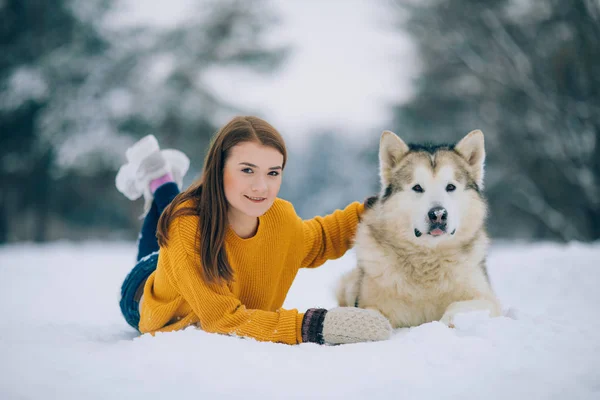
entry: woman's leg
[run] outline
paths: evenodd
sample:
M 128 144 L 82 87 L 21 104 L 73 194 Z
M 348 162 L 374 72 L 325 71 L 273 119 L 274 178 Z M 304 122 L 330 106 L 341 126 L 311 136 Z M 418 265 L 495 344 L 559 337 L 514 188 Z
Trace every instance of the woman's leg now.
M 139 303 L 143 290 L 144 284 L 149 276 L 156 270 L 158 259 L 158 252 L 154 252 L 139 261 L 126 277 L 122 285 L 121 290 L 120 308 L 123 315 L 128 324 L 137 330 L 139 329 L 140 312 L 139 311 Z
M 156 238 L 156 234 L 158 223 L 160 216 L 164 210 L 179 193 L 179 188 L 175 182 L 169 182 L 161 185 L 153 194 L 154 198 L 150 209 L 144 220 L 140 234 L 138 244 L 138 250 L 137 263 L 124 280 L 121 290 L 121 298 L 120 305 L 122 313 L 128 323 L 138 330 L 140 314 L 139 309 L 145 283 L 149 276 L 155 271 L 158 260 L 158 252 L 159 246 Z
M 158 223 L 160 216 L 164 210 L 179 193 L 179 188 L 175 182 L 167 182 L 158 187 L 154 193 L 154 198 L 150 209 L 144 220 L 139 236 L 138 243 L 138 252 L 136 260 L 139 261 L 143 258 L 159 250 L 159 248 L 156 235 Z
M 171 149 L 161 151 L 155 136 L 148 135 L 137 142 L 126 151 L 127 163 L 120 168 L 115 181 L 118 190 L 131 200 L 135 200 L 143 196 L 145 200 L 145 209 L 147 213 L 139 236 L 138 245 L 137 263 L 122 283 L 120 306 L 126 321 L 133 327 L 138 329 L 139 321 L 139 311 L 138 306 L 143 290 L 143 286 L 147 279 L 156 268 L 158 257 L 158 245 L 156 237 L 157 226 L 161 214 L 179 192 L 184 177 L 189 167 L 189 160 L 185 154 L 179 151 Z

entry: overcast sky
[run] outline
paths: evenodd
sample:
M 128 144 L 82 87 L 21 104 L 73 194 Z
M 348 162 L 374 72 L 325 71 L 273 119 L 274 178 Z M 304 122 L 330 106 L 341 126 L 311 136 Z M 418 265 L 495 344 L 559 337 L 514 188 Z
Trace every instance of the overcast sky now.
M 394 0 L 369 1 L 365 0 L 289 0 L 272 0 L 268 2 L 283 21 L 271 34 L 271 40 L 291 45 L 293 50 L 289 58 L 279 71 L 268 76 L 260 77 L 228 72 L 212 73 L 206 81 L 216 89 L 218 94 L 237 105 L 264 116 L 288 138 L 297 141 L 317 127 L 330 128 L 337 132 L 362 135 L 367 131 L 377 135 L 381 129 L 396 129 L 386 124 L 390 117 L 386 105 L 395 100 L 406 99 L 410 94 L 410 78 L 415 74 L 416 62 L 408 38 L 390 29 L 388 16 Z M 155 0 L 151 3 L 125 0 L 134 5 L 119 17 L 124 21 L 168 26 L 177 22 L 194 4 L 195 0 Z M 225 122 L 229 115 L 218 116 Z

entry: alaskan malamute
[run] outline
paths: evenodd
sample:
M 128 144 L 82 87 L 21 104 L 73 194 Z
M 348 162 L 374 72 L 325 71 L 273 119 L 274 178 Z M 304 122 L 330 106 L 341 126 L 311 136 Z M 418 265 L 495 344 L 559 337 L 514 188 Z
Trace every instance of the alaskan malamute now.
M 358 266 L 341 278 L 336 294 L 340 306 L 352 306 L 377 310 L 387 317 L 394 328 L 414 326 L 437 320 L 451 326 L 456 313 L 475 310 L 488 310 L 491 317 L 501 315 L 501 307 L 490 285 L 486 269 L 486 253 L 489 243 L 484 224 L 487 212 L 486 202 L 482 194 L 485 156 L 484 137 L 481 131 L 475 129 L 455 145 L 408 145 L 392 132 L 386 131 L 382 134 L 379 149 L 381 192 L 370 208 L 365 211 L 357 232 L 355 246 Z

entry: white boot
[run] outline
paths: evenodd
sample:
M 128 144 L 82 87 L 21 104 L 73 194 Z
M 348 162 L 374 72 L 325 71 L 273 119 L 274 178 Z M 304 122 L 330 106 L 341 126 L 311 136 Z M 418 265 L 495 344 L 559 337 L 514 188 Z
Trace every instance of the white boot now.
M 116 177 L 116 186 L 118 190 L 131 200 L 135 200 L 139 198 L 143 195 L 145 200 L 145 214 L 150 207 L 153 198 L 150 188 L 150 182 L 165 175 L 170 173 L 173 177 L 180 190 L 181 190 L 184 176 L 188 170 L 190 162 L 188 157 L 183 152 L 172 149 L 160 150 L 157 139 L 152 135 L 147 135 L 132 146 L 126 150 L 127 163 L 120 168 Z

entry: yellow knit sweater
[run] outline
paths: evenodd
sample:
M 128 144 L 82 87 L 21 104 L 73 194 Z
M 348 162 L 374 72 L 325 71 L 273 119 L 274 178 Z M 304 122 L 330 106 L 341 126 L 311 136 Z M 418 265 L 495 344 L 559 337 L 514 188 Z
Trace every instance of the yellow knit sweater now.
M 178 330 L 190 325 L 196 325 L 208 332 L 227 334 L 253 338 L 257 340 L 296 344 L 302 342 L 301 327 L 303 315 L 295 309 L 286 310 L 281 307 L 299 268 L 320 266 L 327 260 L 341 257 L 351 246 L 360 216 L 364 210 L 364 205 L 356 202 L 327 216 L 304 221 L 298 217 L 291 203 L 277 198 L 273 205 L 259 220 L 258 229 L 254 237 L 242 239 L 229 227 L 226 234 L 225 248 L 229 262 L 234 272 L 234 282 L 220 285 L 209 285 L 203 281 L 197 242 L 198 217 L 192 216 L 179 217 L 172 222 L 169 231 L 168 245 L 160 249 L 157 270 L 150 276 L 145 285 L 139 328 L 142 333 Z

